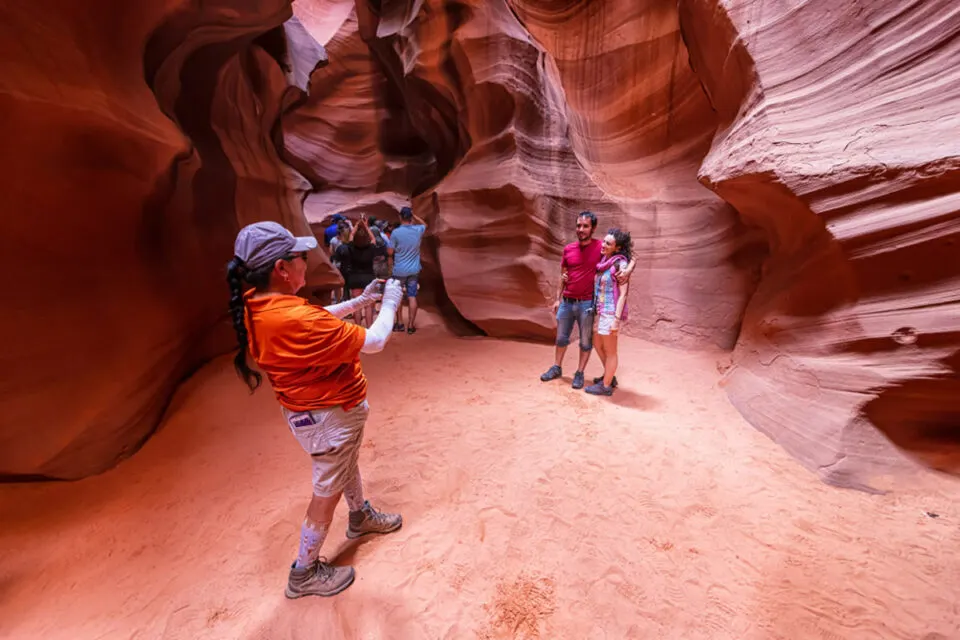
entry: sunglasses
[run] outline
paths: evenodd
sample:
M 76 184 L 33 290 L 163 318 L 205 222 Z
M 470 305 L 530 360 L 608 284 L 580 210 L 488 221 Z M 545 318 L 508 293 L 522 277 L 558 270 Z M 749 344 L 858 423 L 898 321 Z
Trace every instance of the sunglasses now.
M 307 261 L 307 256 L 308 256 L 307 252 L 301 252 L 301 253 L 285 256 L 281 259 L 292 262 L 294 260 L 299 257 L 306 263 Z

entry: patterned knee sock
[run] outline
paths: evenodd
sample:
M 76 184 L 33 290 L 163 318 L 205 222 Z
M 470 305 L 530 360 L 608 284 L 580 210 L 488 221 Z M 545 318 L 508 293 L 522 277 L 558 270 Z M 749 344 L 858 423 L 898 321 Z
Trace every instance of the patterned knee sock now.
M 319 524 L 304 520 L 301 531 L 300 544 L 296 565 L 297 568 L 303 568 L 312 564 L 318 558 L 320 549 L 327 535 L 329 527 L 329 523 L 325 524 Z

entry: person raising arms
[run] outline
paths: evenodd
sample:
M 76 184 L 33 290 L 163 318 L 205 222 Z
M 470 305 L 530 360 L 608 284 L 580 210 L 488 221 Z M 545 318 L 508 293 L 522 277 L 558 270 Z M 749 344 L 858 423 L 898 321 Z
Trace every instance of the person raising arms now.
M 401 281 L 408 304 L 409 314 L 406 330 L 408 334 L 416 333 L 416 320 L 418 308 L 419 276 L 421 269 L 421 242 L 427 226 L 426 222 L 414 213 L 410 207 L 403 207 L 400 211 L 401 224 L 393 232 L 390 237 L 394 251 L 393 276 Z M 398 331 L 404 331 L 403 315 L 401 306 L 394 329 Z
M 377 244 L 365 216 L 361 215 L 360 221 L 356 225 L 352 238 L 341 252 L 341 259 L 343 263 L 346 282 L 351 298 L 359 296 L 366 287 L 377 278 L 375 265 L 378 258 L 387 259 L 387 249 L 385 245 Z M 373 321 L 373 306 L 360 309 L 355 315 L 356 323 L 364 327 L 370 327 Z
M 289 599 L 308 595 L 333 596 L 351 585 L 356 575 L 352 567 L 333 566 L 318 556 L 341 494 L 350 509 L 347 536 L 352 539 L 370 533 L 389 533 L 402 527 L 401 515 L 377 512 L 364 497 L 357 459 L 368 414 L 367 385 L 359 356 L 382 351 L 391 335 L 393 320 L 403 292 L 396 279 L 385 282 L 381 312 L 369 329 L 343 322 L 342 317 L 373 304 L 380 297 L 377 280 L 370 283 L 356 299 L 325 307 L 315 306 L 296 294 L 306 283 L 307 251 L 318 247 L 314 237 L 294 237 L 290 231 L 275 222 L 260 222 L 243 227 L 236 238 L 233 258 L 227 267 L 231 311 L 238 342 L 234 363 L 237 373 L 253 393 L 261 384 L 262 375 L 248 366 L 248 353 L 268 378 L 292 434 L 312 460 L 313 493 L 302 524 L 297 558 L 291 567 L 285 594 Z

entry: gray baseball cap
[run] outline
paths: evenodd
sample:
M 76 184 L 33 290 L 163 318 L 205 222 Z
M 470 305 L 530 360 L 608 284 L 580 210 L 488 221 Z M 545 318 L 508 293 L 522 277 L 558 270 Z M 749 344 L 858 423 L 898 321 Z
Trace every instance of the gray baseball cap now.
M 243 261 L 249 270 L 257 270 L 291 254 L 315 249 L 319 244 L 314 236 L 296 237 L 287 229 L 278 223 L 270 221 L 266 221 L 248 225 L 239 232 L 235 242 L 235 255 Z

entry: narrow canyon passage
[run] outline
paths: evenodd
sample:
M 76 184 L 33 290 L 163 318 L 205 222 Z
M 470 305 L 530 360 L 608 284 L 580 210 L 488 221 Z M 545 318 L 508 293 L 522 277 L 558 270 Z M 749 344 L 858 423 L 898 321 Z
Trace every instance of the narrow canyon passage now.
M 6 207 L 0 226 L 8 282 L 0 326 L 5 337 L 0 408 L 0 639 L 395 639 L 960 639 L 960 74 L 960 3 L 955 0 L 566 0 L 209 0 L 205 2 L 90 0 L 85 3 L 0 3 L 0 170 Z M 419 332 L 394 332 L 382 354 L 363 358 L 372 410 L 360 456 L 368 498 L 405 518 L 400 532 L 347 543 L 345 505 L 340 505 L 323 555 L 357 570 L 357 582 L 334 598 L 283 598 L 311 488 L 309 460 L 288 431 L 270 387 L 249 396 L 225 355 L 237 346 L 225 273 L 239 229 L 266 220 L 319 241 L 307 254 L 298 292 L 315 300 L 344 285 L 343 261 L 321 246 L 335 214 L 397 223 L 404 206 L 426 222 L 419 255 Z M 597 241 L 615 226 L 631 232 L 634 250 L 616 393 L 603 399 L 570 389 L 574 353 L 567 353 L 564 380 L 539 382 L 553 355 L 558 294 L 586 303 L 592 293 L 563 293 L 559 264 L 581 211 L 598 215 Z M 601 373 L 595 354 L 586 377 Z
M 224 357 L 205 367 L 180 389 L 159 432 L 137 455 L 103 474 L 75 482 L 0 486 L 0 577 L 0 636 L 7 638 L 189 639 L 208 638 L 449 638 L 904 639 L 957 637 L 960 595 L 960 483 L 922 470 L 893 493 L 878 495 L 829 487 L 740 417 L 718 384 L 721 353 L 687 353 L 628 338 L 622 343 L 622 389 L 608 400 L 571 390 L 568 379 L 542 384 L 536 376 L 551 356 L 551 347 L 481 338 L 454 338 L 434 322 L 414 336 L 398 336 L 385 354 L 365 358 L 372 412 L 360 458 L 368 495 L 384 507 L 403 512 L 405 527 L 393 535 L 350 543 L 343 536 L 347 514 L 340 505 L 325 553 L 357 568 L 357 584 L 336 598 L 284 599 L 283 587 L 310 487 L 309 463 L 285 426 L 269 389 L 249 396 Z M 586 373 L 600 372 L 595 359 Z

